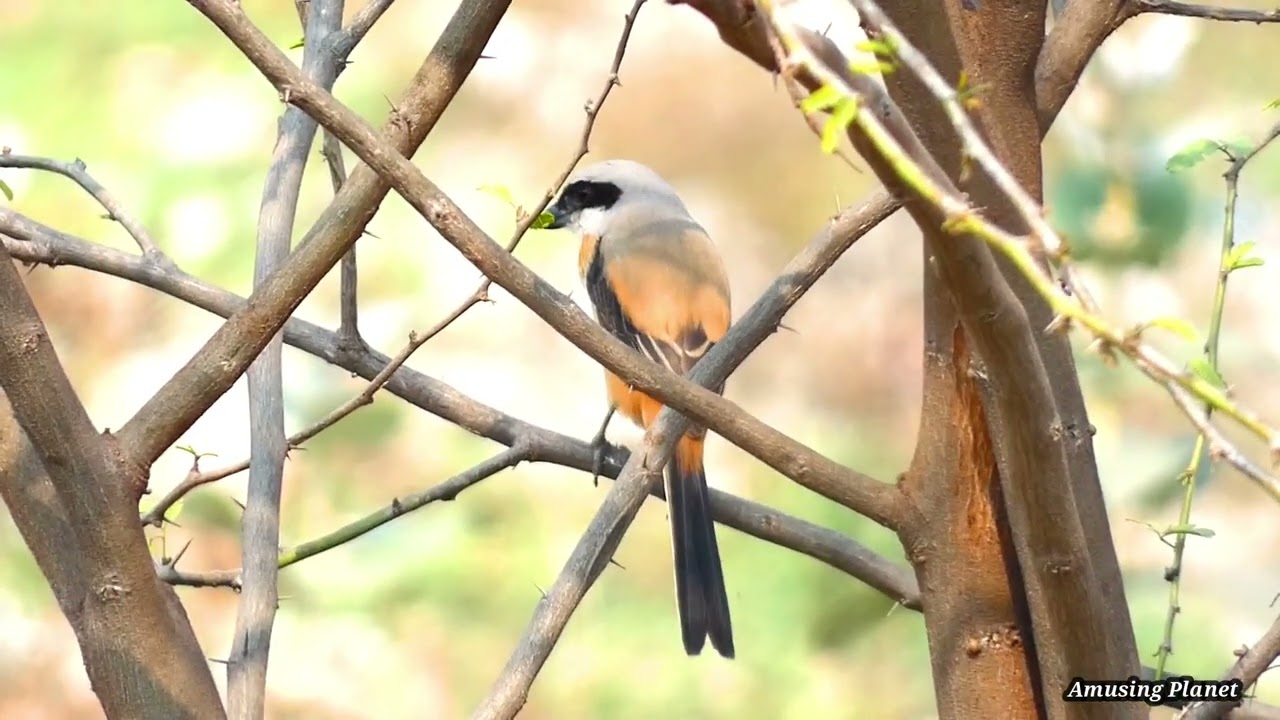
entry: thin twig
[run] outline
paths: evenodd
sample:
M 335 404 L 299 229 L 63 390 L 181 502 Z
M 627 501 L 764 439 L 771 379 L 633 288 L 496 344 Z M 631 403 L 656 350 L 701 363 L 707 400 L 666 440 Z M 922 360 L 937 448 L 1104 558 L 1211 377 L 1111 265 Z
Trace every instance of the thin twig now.
M 354 16 L 350 24 L 345 28 L 334 38 L 333 43 L 339 57 L 345 60 L 355 48 L 363 39 L 395 0 L 371 0 Z
M 354 244 L 343 257 L 340 267 L 340 319 L 338 332 L 343 341 L 354 347 L 362 342 L 358 321 L 358 276 L 357 253 L 358 244 Z M 326 161 L 335 197 L 347 179 L 346 169 L 340 142 L 327 129 L 323 134 L 322 154 Z
M 1173 561 L 1164 574 L 1169 584 L 1169 600 L 1161 642 L 1156 653 L 1156 679 L 1163 678 L 1167 660 L 1173 652 L 1173 631 L 1177 615 L 1181 612 L 1179 600 L 1185 549 L 1191 526 L 1191 511 L 1202 465 L 1206 462 L 1206 451 L 1211 457 L 1222 448 L 1221 442 L 1210 445 L 1209 436 L 1201 432 L 1197 437 L 1189 462 L 1178 478 L 1183 485 L 1183 496 L 1176 526 L 1177 532 L 1173 544 Z M 1245 165 L 1280 134 L 1280 124 L 1277 124 L 1265 139 L 1247 153 L 1233 159 L 1224 175 L 1226 190 L 1222 239 L 1208 334 L 1204 349 L 1204 358 L 1212 373 L 1220 377 L 1219 346 L 1229 277 L 1236 268 L 1232 252 L 1235 245 L 1235 220 L 1238 195 L 1239 176 Z M 1212 406 L 1204 406 L 1204 419 L 1207 426 L 1212 413 Z
M 421 492 L 395 499 L 381 509 L 318 538 L 281 551 L 277 558 L 277 567 L 280 569 L 346 544 L 389 522 L 437 501 L 451 501 L 468 488 L 502 471 L 530 458 L 532 453 L 527 445 L 518 443 L 485 461 Z M 172 584 L 202 587 L 227 587 L 240 590 L 242 580 L 242 570 L 227 570 L 208 572 L 187 572 L 176 570 L 177 557 L 172 562 L 159 565 L 157 571 L 161 579 Z
M 85 163 L 79 159 L 69 162 L 57 161 L 53 159 L 12 154 L 7 147 L 0 151 L 0 168 L 21 168 L 41 170 L 61 175 L 72 180 L 93 197 L 107 212 L 107 219 L 117 221 L 134 240 L 144 255 L 162 257 L 163 253 L 159 249 L 145 226 L 126 210 L 120 202 L 103 186 L 88 173 Z
M 1280 656 L 1280 618 L 1277 618 L 1259 640 L 1252 646 L 1239 653 L 1239 657 L 1230 670 L 1222 679 L 1226 681 L 1240 681 L 1245 688 L 1253 686 L 1264 672 L 1273 668 L 1273 664 Z M 1193 706 L 1181 716 L 1182 720 L 1218 720 L 1226 716 L 1236 704 L 1229 701 L 1206 702 Z
M 1162 14 L 1229 22 L 1250 22 L 1256 24 L 1280 22 L 1280 9 L 1265 11 L 1228 8 L 1180 2 L 1173 0 L 1128 0 L 1131 8 L 1130 13 L 1134 15 L 1146 13 Z

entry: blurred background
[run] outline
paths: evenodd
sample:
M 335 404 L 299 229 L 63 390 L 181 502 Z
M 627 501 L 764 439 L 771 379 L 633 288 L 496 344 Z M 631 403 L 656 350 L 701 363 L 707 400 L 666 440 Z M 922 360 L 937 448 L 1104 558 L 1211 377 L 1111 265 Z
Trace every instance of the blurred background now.
M 566 468 L 526 464 L 284 572 L 269 680 L 270 718 L 465 718 L 484 695 L 607 489 Z M 206 20 L 186 4 L 0 0 L 0 144 L 21 153 L 85 161 L 185 270 L 243 295 L 250 288 L 257 209 L 281 106 L 276 93 Z M 823 564 L 725 529 L 719 533 L 740 647 L 738 661 L 684 657 L 678 638 L 664 507 L 647 504 L 602 579 L 587 597 L 538 680 L 522 718 L 929 718 L 935 715 L 922 618 Z M 1165 171 L 1166 159 L 1195 138 L 1258 139 L 1280 114 L 1263 106 L 1280 95 L 1274 28 L 1144 16 L 1115 33 L 1097 57 L 1046 142 L 1046 199 L 1052 219 L 1073 239 L 1107 315 L 1122 325 L 1171 314 L 1206 332 L 1220 243 L 1225 163 L 1216 157 L 1178 175 Z M 625 156 L 651 165 L 672 182 L 727 255 L 737 313 L 744 310 L 832 213 L 875 190 L 874 178 L 826 155 L 775 80 L 724 46 L 698 13 L 653 1 L 641 11 L 617 88 L 601 114 L 586 161 Z M 854 247 L 789 315 L 786 324 L 731 379 L 726 394 L 755 415 L 840 461 L 888 481 L 907 466 L 918 421 L 920 334 L 918 234 L 904 217 L 894 217 Z M 566 164 L 578 142 L 585 100 L 599 92 L 629 1 L 516 0 L 467 83 L 414 161 L 495 238 L 510 236 L 513 210 L 480 186 L 498 184 L 531 206 Z M 1193 435 L 1165 395 L 1130 368 L 1107 368 L 1077 343 L 1100 464 L 1140 649 L 1149 663 L 1159 643 L 1169 594 L 1162 575 L 1172 553 L 1144 524 L 1173 525 Z M 98 426 L 119 427 L 208 337 L 221 321 L 158 293 L 81 269 L 41 267 L 26 277 L 68 370 Z M 496 453 L 496 447 L 385 394 L 293 454 L 286 468 L 282 544 L 305 542 Z M 1189 540 L 1172 668 L 1214 677 L 1272 622 L 1280 579 L 1275 506 L 1235 471 L 1217 468 L 1203 477 L 1192 520 L 1217 535 Z M 417 353 L 408 364 L 512 415 L 581 438 L 590 438 L 601 418 L 603 387 L 597 366 L 504 293 L 477 307 Z M 8 516 L 0 510 L 0 718 L 98 718 L 72 634 Z M 429 328 L 473 290 L 479 275 L 397 196 L 391 195 L 360 242 L 361 329 L 372 346 L 393 355 L 412 330 Z M 1280 153 L 1279 146 L 1250 165 L 1241 190 L 1237 235 L 1268 263 L 1232 276 L 1222 346 L 1223 374 L 1252 408 L 1280 422 L 1280 331 L 1274 310 L 1280 278 Z M 335 94 L 374 123 L 381 123 L 455 5 L 399 0 L 354 54 Z M 720 439 L 712 439 L 708 459 L 712 484 L 845 532 L 899 562 L 903 554 L 892 534 L 788 482 Z M 153 535 L 157 554 L 195 539 L 182 564 L 189 570 L 237 568 L 244 474 L 192 493 L 173 526 Z M 68 232 L 132 252 L 132 240 L 68 179 L 24 171 L 0 171 L 18 211 Z M 288 431 L 306 427 L 360 390 L 362 382 L 299 351 L 285 349 Z M 183 437 L 209 468 L 243 459 L 250 448 L 243 381 Z M 207 655 L 226 658 L 237 606 L 232 591 L 182 589 L 182 595 Z M 576 278 L 576 245 L 566 232 L 529 233 L 517 255 L 556 286 L 586 302 Z M 302 37 L 292 3 L 243 0 L 246 10 L 281 48 Z M 332 195 L 318 151 L 308 169 L 295 237 L 301 236 Z M 336 327 L 338 283 L 334 272 L 298 312 L 309 321 Z M 191 456 L 172 449 L 153 468 L 152 489 L 158 495 L 184 478 Z M 1199 344 L 1172 337 L 1159 341 L 1179 361 L 1196 356 Z M 1258 697 L 1280 704 L 1280 674 L 1262 681 Z M 612 439 L 632 443 L 640 434 L 615 420 Z

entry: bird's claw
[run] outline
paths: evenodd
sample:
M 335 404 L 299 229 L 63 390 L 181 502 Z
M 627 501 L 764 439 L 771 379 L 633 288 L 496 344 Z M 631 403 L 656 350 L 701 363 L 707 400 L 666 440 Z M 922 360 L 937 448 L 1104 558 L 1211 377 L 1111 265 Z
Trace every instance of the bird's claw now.
M 611 407 L 605 417 L 599 429 L 590 442 L 593 453 L 592 466 L 592 479 L 593 487 L 598 487 L 598 481 L 603 469 L 607 453 L 615 447 L 606 438 L 607 428 L 616 409 Z

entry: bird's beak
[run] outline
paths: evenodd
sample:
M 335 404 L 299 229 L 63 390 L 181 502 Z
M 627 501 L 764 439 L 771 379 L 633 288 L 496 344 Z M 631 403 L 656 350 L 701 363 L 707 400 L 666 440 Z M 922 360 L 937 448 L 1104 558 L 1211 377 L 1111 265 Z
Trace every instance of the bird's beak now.
M 566 227 L 568 223 L 570 214 L 563 208 L 558 200 L 546 208 L 546 212 L 552 216 L 552 220 L 550 224 L 544 227 L 546 229 L 557 229 Z

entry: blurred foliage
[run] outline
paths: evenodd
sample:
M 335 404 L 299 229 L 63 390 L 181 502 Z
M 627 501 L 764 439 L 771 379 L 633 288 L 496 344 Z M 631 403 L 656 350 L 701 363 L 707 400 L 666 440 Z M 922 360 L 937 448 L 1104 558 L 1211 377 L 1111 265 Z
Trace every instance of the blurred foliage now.
M 1049 201 L 1054 209 L 1053 221 L 1070 239 L 1073 255 L 1078 260 L 1115 271 L 1138 266 L 1159 267 L 1175 257 L 1190 230 L 1195 194 L 1187 181 L 1168 172 L 1151 147 L 1136 151 L 1141 159 L 1131 163 L 1112 164 L 1075 162 L 1064 165 L 1050 181 Z
M 284 572 L 270 681 L 272 718 L 465 718 L 489 686 L 607 489 L 563 468 L 525 464 Z M 276 92 L 188 5 L 0 0 L 0 45 L 10 59 L 0 80 L 0 146 L 61 159 L 77 157 L 145 223 L 184 270 L 243 295 L 250 283 L 257 212 L 280 105 Z M 522 718 L 929 718 L 934 708 L 923 620 L 829 567 L 725 529 L 720 536 L 740 650 L 734 663 L 679 652 L 664 507 L 650 502 L 582 606 L 534 687 Z M 1173 175 L 1164 163 L 1196 137 L 1256 137 L 1274 117 L 1259 110 L 1280 88 L 1280 66 L 1256 60 L 1273 53 L 1274 30 L 1143 18 L 1115 33 L 1045 143 L 1045 192 L 1051 218 L 1072 240 L 1108 313 L 1124 323 L 1179 316 L 1203 331 L 1217 258 L 1222 186 L 1211 160 Z M 873 181 L 824 154 L 782 90 L 751 64 L 725 51 L 697 14 L 652 3 L 640 16 L 618 88 L 602 112 L 588 158 L 634 156 L 666 175 L 725 250 L 739 314 L 835 208 L 867 194 Z M 790 330 L 772 337 L 730 381 L 728 395 L 752 412 L 842 462 L 889 481 L 909 462 L 919 411 L 920 319 L 917 233 L 896 217 L 854 247 L 786 319 Z M 517 1 L 466 86 L 414 160 L 497 239 L 512 231 L 511 203 L 531 207 L 577 145 L 584 101 L 604 78 L 624 4 Z M 218 321 L 148 290 L 76 269 L 38 269 L 26 277 L 69 371 L 98 424 L 116 428 L 210 335 Z M 1135 520 L 1165 528 L 1176 515 L 1169 490 L 1190 449 L 1188 429 L 1163 396 L 1131 370 L 1107 368 L 1080 344 L 1078 356 L 1140 649 L 1154 652 L 1165 614 L 1167 549 Z M 309 540 L 492 455 L 494 446 L 386 395 L 290 455 L 285 483 L 283 545 Z M 504 412 L 585 439 L 595 430 L 601 408 L 599 369 L 498 289 L 410 361 L 410 365 Z M 1216 674 L 1269 623 L 1280 563 L 1273 511 L 1230 472 L 1216 472 L 1192 518 L 1217 534 L 1190 545 L 1173 666 L 1181 672 Z M 99 716 L 70 631 L 6 515 L 0 526 L 0 717 L 87 718 Z M 361 327 L 370 345 L 393 354 L 412 330 L 431 326 L 471 292 L 479 276 L 394 195 L 360 241 Z M 1250 167 L 1242 192 L 1238 232 L 1268 264 L 1232 282 L 1223 349 L 1224 377 L 1269 418 L 1280 414 L 1274 306 L 1280 164 L 1273 155 Z M 336 94 L 372 122 L 380 121 L 447 19 L 452 4 L 399 0 L 353 57 Z M 890 533 L 785 481 L 721 440 L 708 444 L 712 483 L 838 530 L 901 563 L 903 551 Z M 237 567 L 240 476 L 194 493 L 154 547 L 169 554 L 194 538 L 182 566 L 192 570 Z M 13 207 L 59 229 L 128 250 L 130 239 L 65 178 L 4 171 Z M 362 382 L 299 352 L 285 350 L 288 430 L 305 427 L 360 390 Z M 243 383 L 193 427 L 183 442 L 207 453 L 205 468 L 242 459 L 249 449 Z M 220 658 L 229 648 L 237 596 L 227 591 L 182 589 L 181 594 L 207 654 Z M 518 250 L 521 259 L 578 299 L 574 245 L 562 233 L 532 232 Z M 246 11 L 282 49 L 300 36 L 292 3 L 243 0 Z M 307 174 L 295 237 L 301 237 L 332 194 L 317 152 Z M 298 313 L 330 327 L 337 315 L 337 277 L 330 277 Z M 175 449 L 152 470 L 153 493 L 181 481 L 192 458 Z M 1168 332 L 1175 357 L 1191 358 L 1199 348 Z M 1280 702 L 1280 680 L 1268 678 L 1259 697 Z

